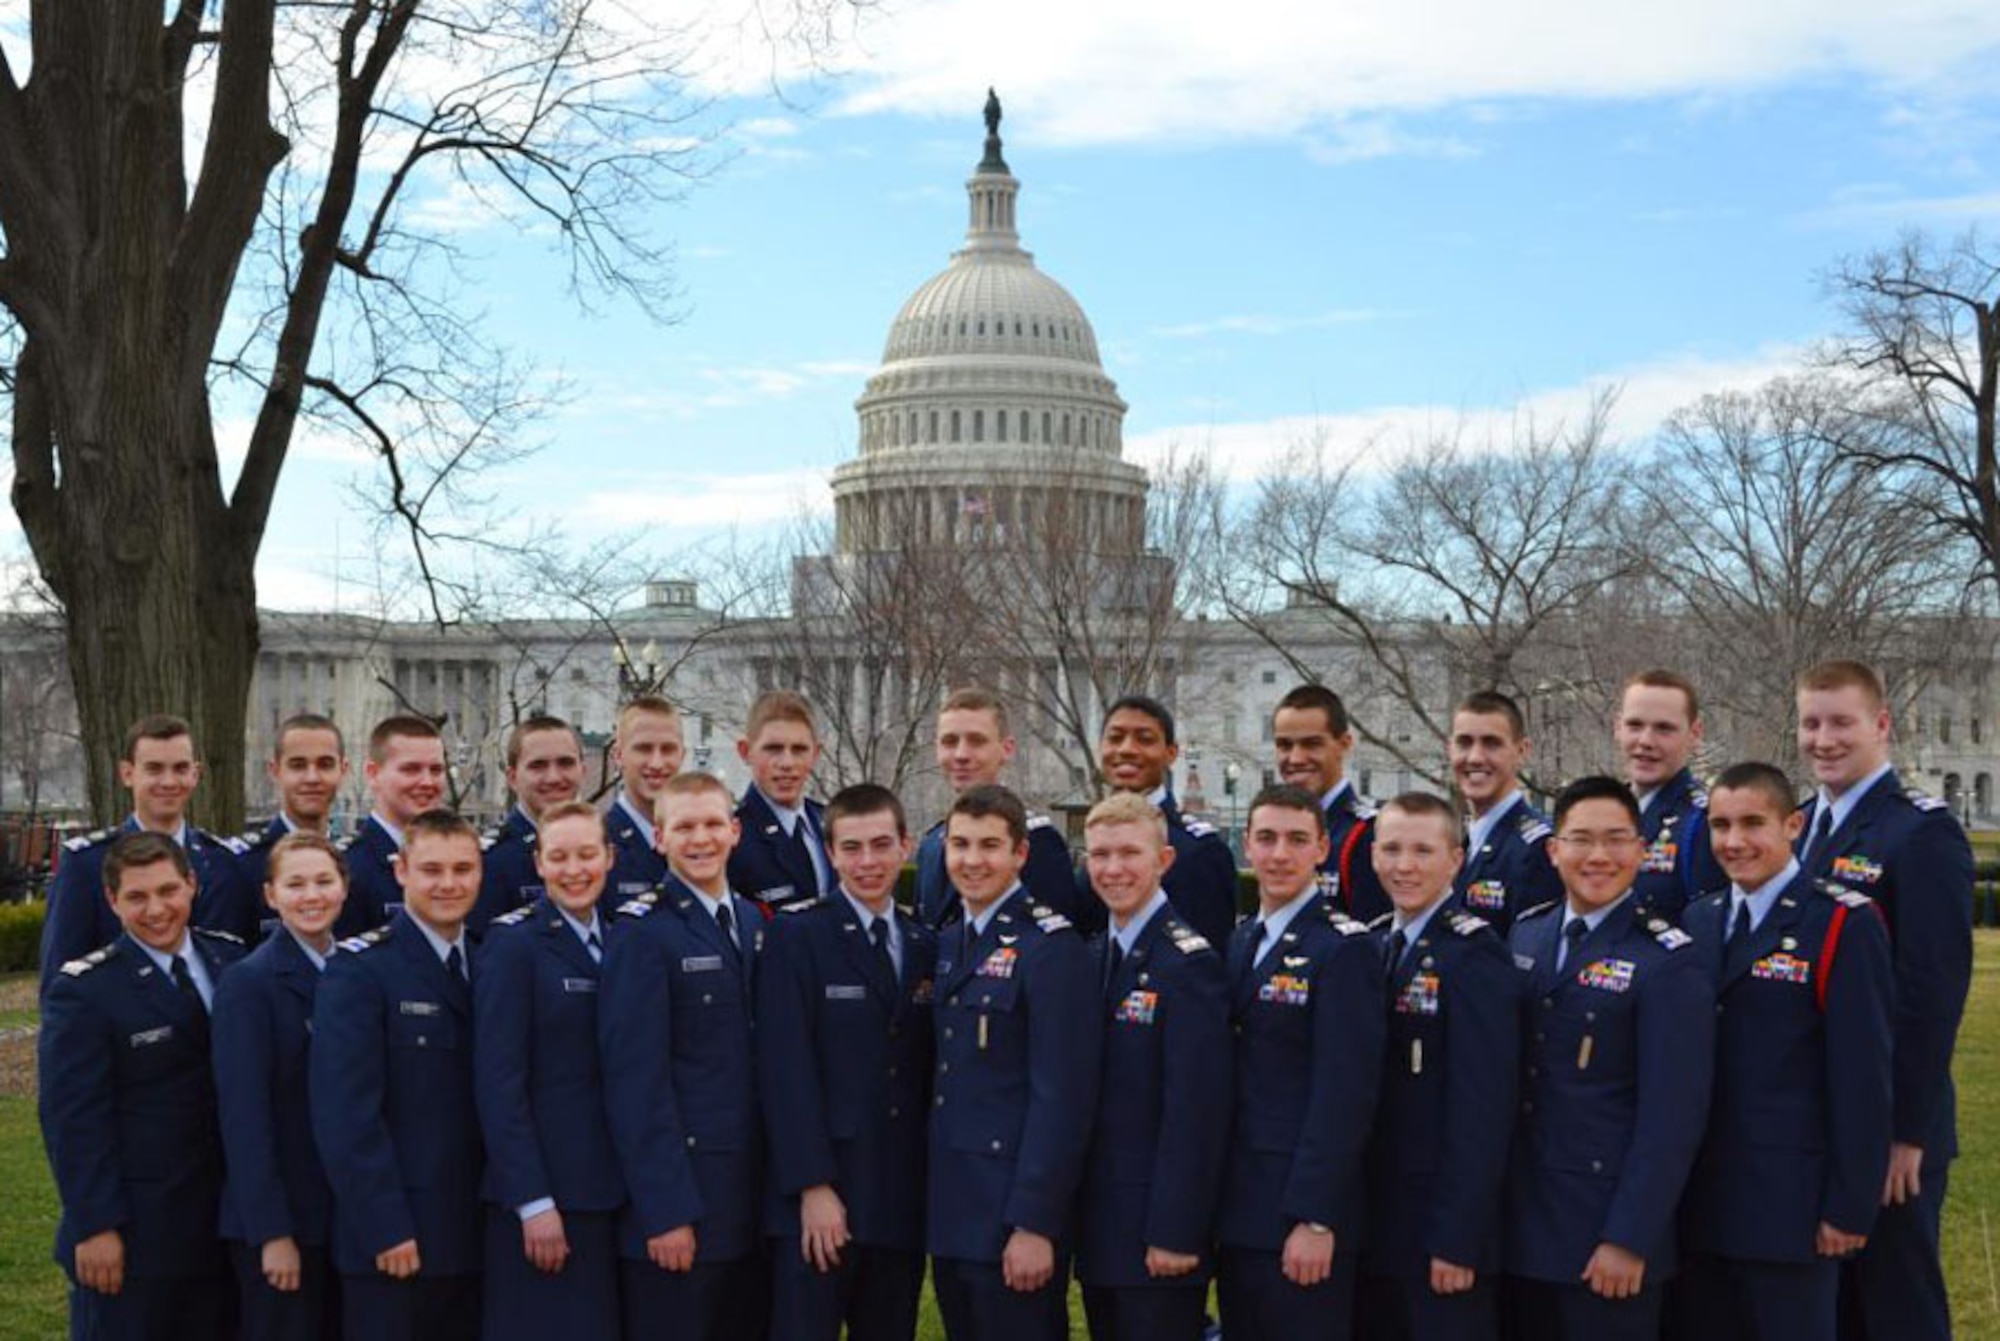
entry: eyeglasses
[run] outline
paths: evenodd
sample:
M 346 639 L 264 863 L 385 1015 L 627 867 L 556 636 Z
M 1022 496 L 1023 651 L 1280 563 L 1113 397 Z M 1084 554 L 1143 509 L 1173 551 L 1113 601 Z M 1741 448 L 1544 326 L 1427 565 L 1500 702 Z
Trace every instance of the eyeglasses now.
M 1587 853 L 1597 851 L 1616 852 L 1627 849 L 1642 841 L 1641 834 L 1628 830 L 1601 833 L 1569 833 L 1556 836 L 1556 840 L 1578 853 Z

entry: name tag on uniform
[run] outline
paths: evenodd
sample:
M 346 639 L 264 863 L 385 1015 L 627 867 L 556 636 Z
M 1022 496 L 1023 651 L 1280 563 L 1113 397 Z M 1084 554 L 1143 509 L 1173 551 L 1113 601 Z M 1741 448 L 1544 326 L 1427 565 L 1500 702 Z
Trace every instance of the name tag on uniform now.
M 689 973 L 713 971 L 720 971 L 723 967 L 723 958 L 719 956 L 707 956 L 685 957 L 681 960 L 681 968 L 683 972 Z
M 863 985 L 826 984 L 825 989 L 825 998 L 829 1000 L 861 1000 L 867 997 L 867 988 Z
M 400 1001 L 399 1010 L 401 1014 L 410 1016 L 429 1017 L 438 1015 L 441 1010 L 440 1003 L 425 1001 Z
M 1534 956 L 1517 953 L 1512 956 L 1515 967 L 1522 971 L 1532 971 L 1537 966 Z
M 137 1048 L 166 1041 L 173 1037 L 173 1028 L 169 1025 L 147 1030 L 130 1036 L 129 1047 Z
M 563 989 L 565 993 L 596 993 L 600 986 L 597 980 L 589 978 L 563 978 Z

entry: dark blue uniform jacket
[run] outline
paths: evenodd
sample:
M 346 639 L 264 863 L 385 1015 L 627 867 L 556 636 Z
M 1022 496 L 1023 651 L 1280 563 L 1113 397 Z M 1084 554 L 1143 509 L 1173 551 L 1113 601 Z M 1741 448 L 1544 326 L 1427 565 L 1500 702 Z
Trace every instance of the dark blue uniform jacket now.
M 672 877 L 664 887 L 622 904 L 616 913 L 624 921 L 605 961 L 598 1023 L 610 1127 L 630 1200 L 620 1230 L 620 1254 L 643 1260 L 646 1240 L 683 1226 L 695 1226 L 699 1260 L 717 1262 L 738 1259 L 758 1249 L 763 1120 L 757 1099 L 752 1006 L 765 923 L 755 904 L 733 894 L 730 905 L 742 948 L 732 945 L 692 891 Z
M 1454 884 L 1456 907 L 1489 921 L 1503 937 L 1522 911 L 1563 899 L 1563 889 L 1545 848 L 1552 831 L 1548 818 L 1523 799 L 1514 803 L 1477 849 L 1469 851 Z
M 1972 962 L 1971 907 L 1973 864 L 1966 834 L 1943 801 L 1904 788 L 1892 770 L 1869 789 L 1837 829 L 1808 875 L 1833 881 L 1870 897 L 1882 912 L 1890 932 L 1896 976 L 1894 1141 L 1923 1147 L 1927 1164 L 1956 1155 L 1955 1095 L 1950 1072 L 1951 1056 L 1970 985 Z M 1814 803 L 1808 802 L 1800 850 L 1809 842 L 1816 816 Z
M 1330 845 L 1328 855 L 1320 869 L 1326 878 L 1323 887 L 1333 904 L 1364 923 L 1391 911 L 1391 905 L 1372 864 L 1374 807 L 1349 784 L 1332 804 L 1324 809 Z
M 1814 1238 L 1821 1220 L 1852 1234 L 1868 1234 L 1879 1206 L 1891 1140 L 1893 975 L 1887 932 L 1873 904 L 1860 895 L 1801 876 L 1782 892 L 1743 950 L 1724 948 L 1732 906 L 1727 889 L 1689 907 L 1684 924 L 1717 991 L 1718 1030 L 1714 1090 L 1707 1136 L 1682 1208 L 1683 1237 L 1691 1249 L 1742 1259 L 1808 1264 L 1817 1261 Z
M 1528 911 L 1510 933 L 1511 953 L 1532 980 L 1523 1019 L 1525 1064 L 1520 1121 L 1510 1168 L 1506 1230 L 1507 1271 L 1531 1279 L 1572 1286 L 1599 1244 L 1608 1241 L 1646 1260 L 1648 1283 L 1667 1279 L 1677 1267 L 1674 1215 L 1707 1121 L 1714 1046 L 1713 991 L 1687 936 L 1663 920 L 1643 916 L 1630 896 L 1573 947 L 1559 977 L 1553 970 L 1565 912 L 1561 903 Z
M 939 931 L 935 1017 L 937 1062 L 929 1137 L 928 1250 L 936 1257 L 997 1263 L 1011 1230 L 1019 1228 L 1057 1240 L 1067 1236 L 1097 1100 L 1101 1041 L 1090 955 L 1084 942 L 1064 918 L 1018 888 L 1000 902 L 982 934 L 960 920 Z
M 1363 1156 L 1376 1109 L 1386 1037 L 1381 956 L 1363 926 L 1315 895 L 1292 919 L 1259 964 L 1253 964 L 1254 919 L 1239 925 L 1227 951 L 1235 1045 L 1233 1124 L 1218 1229 L 1222 1243 L 1275 1253 L 1297 1223 L 1318 1223 L 1334 1229 L 1337 1251 L 1352 1251 L 1363 1245 Z
M 350 938 L 385 925 L 402 910 L 403 894 L 391 864 L 399 849 L 396 839 L 370 814 L 342 846 L 349 873 L 348 895 L 335 929 L 339 937 Z
M 305 1245 L 327 1246 L 331 1227 L 331 1192 L 313 1135 L 307 1097 L 313 1009 L 321 975 L 289 932 L 280 928 L 236 965 L 216 989 L 213 1015 L 214 1065 L 227 1167 L 221 1223 L 223 1237 L 255 1246 L 288 1236 Z
M 903 946 L 900 975 L 883 962 L 847 897 L 837 893 L 821 901 L 794 905 L 768 927 L 758 982 L 758 1056 L 765 1128 L 769 1139 L 769 1184 L 765 1200 L 765 1232 L 790 1239 L 799 1234 L 799 1194 L 810 1187 L 831 1184 L 845 1205 L 849 1231 L 858 1244 L 922 1253 L 924 1226 L 925 1126 L 930 1108 L 936 944 L 933 933 L 905 914 L 896 915 Z
M 1177 858 L 1164 877 L 1162 885 L 1178 917 L 1214 946 L 1226 946 L 1237 919 L 1238 880 L 1235 860 L 1223 835 L 1209 822 L 1184 818 L 1171 794 L 1166 797 L 1160 807 L 1168 822 L 1169 839 Z
M 735 813 L 741 827 L 741 837 L 728 861 L 729 886 L 762 907 L 766 916 L 788 904 L 816 899 L 823 893 L 816 864 L 798 842 L 786 833 L 783 824 L 761 792 L 753 786 L 746 790 Z M 804 803 L 804 819 L 824 849 L 823 805 L 808 798 Z
M 1641 829 L 1648 848 L 1634 888 L 1639 899 L 1654 915 L 1678 922 L 1685 907 L 1703 894 L 1729 884 L 1714 856 L 1706 821 L 1706 795 L 1687 768 L 1682 770 L 1660 788 L 1644 812 Z
M 1369 1229 L 1366 1269 L 1383 1275 L 1428 1277 L 1432 1257 L 1488 1274 L 1500 1268 L 1501 1199 L 1518 1097 L 1520 1012 L 1523 985 L 1504 942 L 1482 918 L 1438 908 L 1389 974 L 1386 987 L 1388 1030 L 1381 1091 L 1368 1161 Z M 1376 928 L 1372 946 L 1386 957 L 1391 922 L 1384 920 Z
M 655 848 L 650 837 L 633 819 L 624 806 L 615 801 L 605 812 L 606 828 L 615 853 L 614 865 L 607 884 L 604 899 L 607 907 L 645 893 L 664 883 L 668 877 L 668 868 L 664 859 Z
M 1148 1246 L 1209 1258 L 1232 1107 L 1227 973 L 1221 955 L 1165 906 L 1154 914 L 1114 973 L 1105 974 L 1111 941 L 1108 932 L 1091 941 L 1103 988 L 1100 998 L 1104 1037 L 1100 1098 L 1085 1172 L 1076 1244 L 1079 1278 L 1092 1285 L 1132 1287 L 1158 1283 L 1144 1269 Z
M 215 1229 L 223 1168 L 211 1067 L 208 1019 L 138 945 L 122 933 L 109 943 L 57 969 L 44 997 L 39 1045 L 39 1116 L 61 1206 L 54 1256 L 66 1271 L 72 1271 L 76 1244 L 106 1230 L 121 1231 L 128 1275 L 143 1278 L 182 1278 L 215 1274 L 226 1268 Z M 215 933 L 194 930 L 188 940 L 217 986 L 243 951 L 239 943 Z
M 471 989 L 450 973 L 407 912 L 399 912 L 387 926 L 340 943 L 320 983 L 314 1009 L 308 1095 L 315 1134 L 335 1197 L 334 1265 L 342 1274 L 374 1275 L 376 1256 L 406 1240 L 416 1239 L 426 1275 L 458 1275 L 477 1272 L 483 1264 L 479 1188 L 483 1163 L 474 1094 Z
M 543 882 L 536 866 L 536 845 L 538 834 L 535 824 L 516 805 L 493 831 L 483 836 L 482 881 L 478 901 L 467 923 L 468 933 L 481 937 L 494 919 L 533 903 L 543 895 Z
M 623 1179 L 609 1132 L 598 1038 L 600 967 L 558 911 L 544 900 L 496 918 L 482 944 L 474 991 L 476 1099 L 487 1155 L 485 1199 L 510 1210 L 549 1197 L 565 1211 L 611 1212 L 625 1203 Z M 606 946 L 625 929 L 610 923 L 600 909 L 599 934 Z

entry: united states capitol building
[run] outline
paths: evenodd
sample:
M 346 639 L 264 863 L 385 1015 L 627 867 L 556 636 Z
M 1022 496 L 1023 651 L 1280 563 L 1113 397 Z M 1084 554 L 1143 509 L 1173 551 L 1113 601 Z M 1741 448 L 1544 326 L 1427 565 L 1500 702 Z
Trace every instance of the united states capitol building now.
M 1088 752 L 1076 726 L 1095 722 L 1108 698 L 1129 689 L 1155 693 L 1178 713 L 1182 751 L 1175 784 L 1187 807 L 1228 823 L 1270 774 L 1269 715 L 1299 671 L 1262 639 L 1225 618 L 1156 617 L 1175 557 L 1148 548 L 1149 473 L 1123 456 L 1125 404 L 1104 365 L 1084 307 L 1021 246 L 1021 185 L 1003 157 L 997 102 L 989 102 L 985 150 L 969 180 L 966 236 L 943 270 L 919 285 L 890 322 L 881 362 L 857 398 L 857 454 L 832 472 L 832 552 L 796 559 L 788 615 L 725 621 L 696 583 L 664 574 L 608 620 L 506 620 L 450 629 L 343 614 L 267 611 L 244 748 L 251 759 L 269 758 L 277 723 L 297 711 L 325 712 L 346 728 L 356 764 L 346 814 L 365 813 L 359 763 L 367 726 L 389 713 L 414 710 L 441 720 L 466 808 L 496 815 L 506 803 L 501 751 L 510 724 L 536 712 L 574 722 L 601 765 L 619 704 L 636 691 L 661 691 L 684 708 L 690 766 L 713 770 L 736 790 L 748 777 L 734 747 L 751 698 L 770 686 L 799 686 L 822 705 L 830 745 L 821 791 L 867 776 L 901 785 L 919 824 L 941 811 L 945 795 L 929 760 L 927 714 L 955 682 L 992 682 L 1016 704 L 1017 784 L 1036 805 L 1076 815 L 1092 801 Z M 85 791 L 58 631 L 51 621 L 17 616 L 0 631 L 0 811 L 78 812 Z M 1015 558 L 1061 551 L 1084 561 L 1091 577 L 1070 591 L 1103 638 L 1148 641 L 1143 682 L 1114 684 L 1091 674 L 1058 626 L 1019 628 L 1005 652 L 954 662 L 959 616 L 983 585 L 1018 577 Z M 1915 723 L 1898 723 L 1905 780 L 1945 796 L 1973 823 L 1994 824 L 2000 694 L 1987 674 L 1929 691 Z M 1384 796 L 1427 781 L 1412 763 L 1438 753 L 1393 698 L 1369 693 L 1361 652 L 1300 614 L 1291 652 L 1342 693 L 1379 742 L 1359 745 L 1349 767 L 1363 793 Z M 1608 763 L 1608 721 L 1560 722 L 1553 763 L 1558 775 Z M 926 606 L 932 618 L 880 627 L 884 598 Z M 271 807 L 261 768 L 251 768 L 251 813 Z M 947 644 L 925 660 L 882 639 Z M 1436 712 L 1467 687 L 1438 678 Z M 1552 754 L 1547 721 L 1535 727 L 1542 758 Z M 937 578 L 946 555 L 954 587 Z

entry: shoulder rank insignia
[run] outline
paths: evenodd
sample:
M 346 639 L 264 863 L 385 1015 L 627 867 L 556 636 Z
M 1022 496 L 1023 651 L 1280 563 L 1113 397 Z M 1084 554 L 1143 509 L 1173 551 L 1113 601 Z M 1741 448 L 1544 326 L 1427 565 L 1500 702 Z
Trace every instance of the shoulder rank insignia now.
M 525 905 L 494 918 L 491 924 L 510 926 L 516 925 L 528 919 L 534 910 L 532 905 Z
M 1850 908 L 1858 908 L 1870 906 L 1874 901 L 1865 894 L 1833 880 L 1820 880 L 1814 883 L 1819 892 Z
M 1647 925 L 1658 943 L 1669 950 L 1677 950 L 1691 944 L 1692 940 L 1684 931 L 1653 918 Z
M 1907 788 L 1903 794 L 1906 800 L 1917 809 L 1925 811 L 1934 811 L 1947 809 L 1947 802 L 1942 798 L 1931 795 L 1917 788 Z
M 1348 795 L 1348 808 L 1355 817 L 1361 820 L 1370 820 L 1376 817 L 1379 808 L 1371 801 L 1362 797 L 1357 793 L 1350 791 Z
M 268 826 L 246 830 L 239 837 L 238 841 L 243 845 L 242 850 L 246 852 L 256 850 L 265 846 L 273 840 Z
M 197 927 L 191 927 L 190 930 L 195 934 L 225 943 L 240 946 L 246 943 L 243 937 L 232 932 L 213 928 Z
M 373 929 L 351 938 L 339 942 L 339 949 L 344 952 L 355 953 L 367 950 L 388 940 L 390 936 L 390 929 L 386 926 Z
M 1043 932 L 1052 932 L 1068 928 L 1072 925 L 1067 917 L 1043 905 L 1037 904 L 1030 906 L 1029 913 Z
M 1709 804 L 1707 793 L 1697 787 L 1689 795 L 1689 800 L 1692 807 L 1697 810 L 1706 810 Z
M 792 902 L 781 906 L 778 911 L 784 914 L 791 915 L 811 911 L 818 908 L 835 906 L 831 901 L 820 899 L 806 899 Z
M 1515 921 L 1517 925 L 1522 922 L 1548 913 L 1557 906 L 1555 900 L 1536 905 L 1517 914 Z
M 1210 944 L 1206 938 L 1189 928 L 1178 924 L 1169 928 L 1168 935 L 1175 945 L 1185 953 L 1191 954 L 1210 949 Z
M 1187 833 L 1197 838 L 1218 836 L 1218 831 L 1214 825 L 1205 820 L 1183 818 L 1183 827 Z
M 249 851 L 249 846 L 242 838 L 231 836 L 226 838 L 218 836 L 206 830 L 197 828 L 193 832 L 201 840 L 222 848 L 236 855 L 242 855 Z
M 659 891 L 655 889 L 647 892 L 625 902 L 616 909 L 618 915 L 629 917 L 644 917 L 654 910 L 659 898 Z
M 1547 822 L 1538 816 L 1530 814 L 1521 816 L 1517 823 L 1517 831 L 1524 842 L 1534 843 L 1542 841 L 1550 837 L 1553 831 Z
M 1368 929 L 1365 925 L 1337 909 L 1329 908 L 1328 924 L 1344 936 L 1365 935 Z
M 1461 936 L 1471 936 L 1491 925 L 1485 919 L 1469 913 L 1458 913 L 1449 918 L 1449 925 L 1455 933 Z
M 1394 912 L 1388 912 L 1379 915 L 1367 924 L 1370 931 L 1388 929 L 1393 922 Z
M 94 950 L 82 957 L 68 961 L 61 966 L 61 973 L 73 977 L 80 976 L 110 959 L 117 953 L 118 946 L 114 943 Z
M 75 836 L 64 842 L 64 849 L 70 851 L 80 851 L 107 840 L 115 834 L 117 830 L 109 828 Z
M 1031 830 L 1054 827 L 1054 823 L 1051 817 L 1045 814 L 1029 814 L 1027 821 L 1027 827 Z

